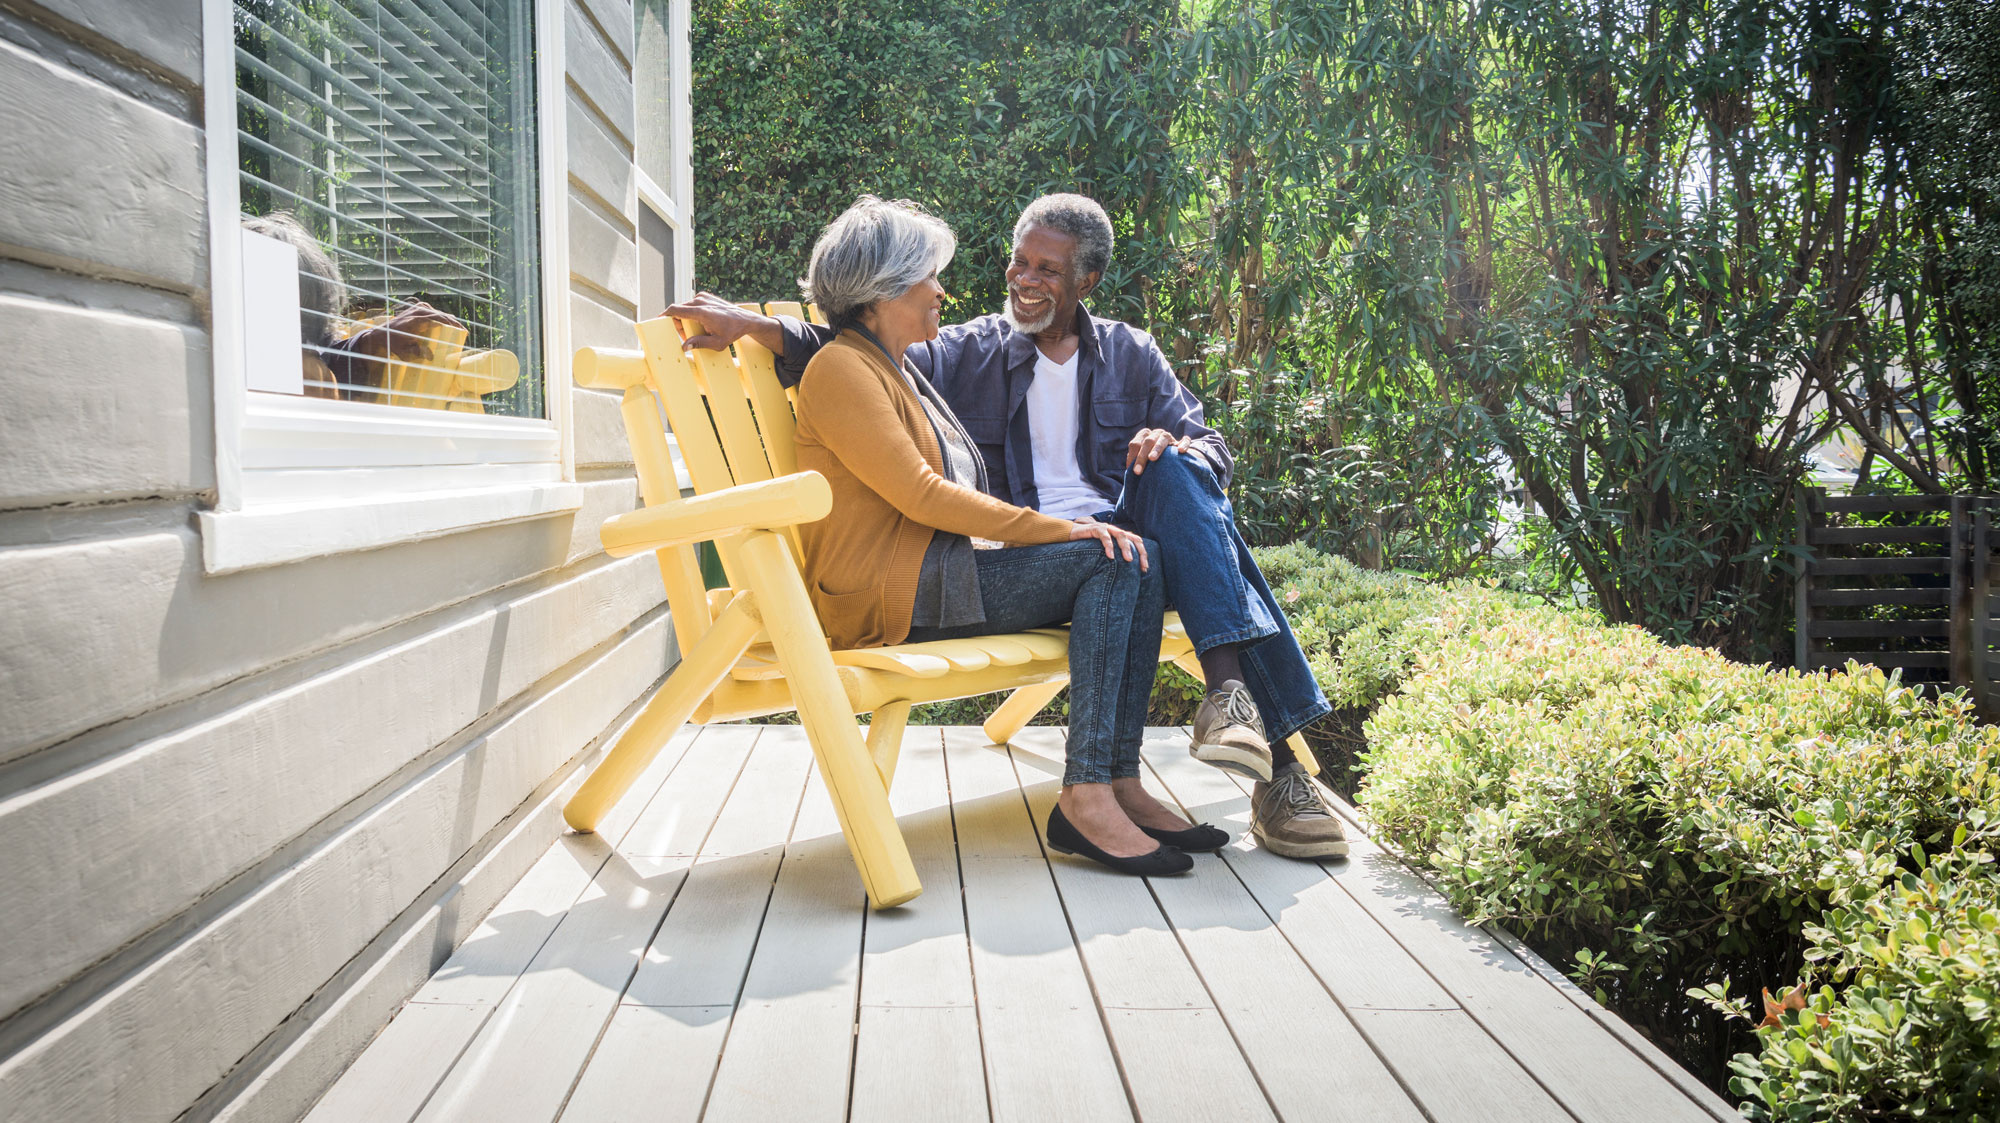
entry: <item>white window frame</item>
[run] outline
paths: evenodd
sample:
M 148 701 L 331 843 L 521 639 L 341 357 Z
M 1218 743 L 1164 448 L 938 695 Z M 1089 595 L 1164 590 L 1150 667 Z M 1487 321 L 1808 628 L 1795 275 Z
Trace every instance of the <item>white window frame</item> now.
M 674 184 L 660 185 L 647 174 L 644 155 L 638 152 L 635 136 L 634 173 L 638 205 L 647 208 L 661 218 L 673 232 L 675 285 L 672 300 L 686 300 L 694 294 L 693 272 L 694 258 L 692 210 L 691 129 L 691 0 L 669 0 L 669 32 L 672 43 L 672 75 L 669 88 Z M 634 74 L 635 95 L 639 78 Z M 641 316 L 654 313 L 641 309 Z
M 423 539 L 482 526 L 555 516 L 581 508 L 582 488 L 576 481 L 571 413 L 568 223 L 564 0 L 534 0 L 543 372 L 548 419 L 512 418 L 310 398 L 248 390 L 245 351 L 233 0 L 202 0 L 214 407 L 217 493 L 214 508 L 199 514 L 205 572 L 222 573 Z

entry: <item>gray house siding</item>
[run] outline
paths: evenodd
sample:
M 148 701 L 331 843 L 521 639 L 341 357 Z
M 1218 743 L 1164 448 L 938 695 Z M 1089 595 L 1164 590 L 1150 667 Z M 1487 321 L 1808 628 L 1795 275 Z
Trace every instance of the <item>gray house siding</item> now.
M 296 1120 L 561 830 L 559 807 L 587 764 L 676 657 L 656 566 L 649 556 L 613 561 L 597 547 L 597 524 L 637 503 L 615 397 L 573 390 L 571 428 L 583 508 L 571 513 L 219 576 L 205 573 L 196 515 L 216 501 L 204 135 L 201 80 L 202 10 L 197 0 L 23 0 L 0 14 L 0 365 L 6 436 L 0 443 L 0 895 L 0 1110 L 9 1120 Z M 620 0 L 570 0 L 562 31 L 567 80 L 555 96 L 567 130 L 568 198 L 542 200 L 568 213 L 570 341 L 628 346 L 637 299 L 630 6 Z

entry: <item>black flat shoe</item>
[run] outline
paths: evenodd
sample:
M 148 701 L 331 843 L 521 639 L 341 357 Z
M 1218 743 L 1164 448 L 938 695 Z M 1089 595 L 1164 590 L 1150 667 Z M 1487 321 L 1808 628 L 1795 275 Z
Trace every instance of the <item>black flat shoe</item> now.
M 1231 837 L 1226 831 L 1209 824 L 1200 824 L 1186 829 L 1171 831 L 1161 830 L 1140 825 L 1140 829 L 1150 837 L 1164 844 L 1188 853 L 1217 851 L 1231 843 Z
M 1091 842 L 1067 820 L 1058 806 L 1052 808 L 1046 827 L 1046 837 L 1050 847 L 1059 853 L 1085 857 L 1117 872 L 1143 877 L 1183 873 L 1193 868 L 1193 858 L 1172 846 L 1164 845 L 1147 854 L 1131 857 L 1120 857 L 1109 854 Z

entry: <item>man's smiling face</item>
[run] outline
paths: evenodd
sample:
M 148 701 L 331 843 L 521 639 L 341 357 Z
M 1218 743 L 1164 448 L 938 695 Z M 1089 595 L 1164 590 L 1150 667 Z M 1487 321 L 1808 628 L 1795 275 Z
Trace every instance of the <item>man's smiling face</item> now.
M 1097 277 L 1077 278 L 1074 259 L 1079 242 L 1073 236 L 1041 226 L 1031 227 L 1016 246 L 1006 272 L 1008 295 L 1005 317 L 1016 330 L 1035 335 L 1058 323 L 1073 323 L 1078 302 L 1094 284 Z

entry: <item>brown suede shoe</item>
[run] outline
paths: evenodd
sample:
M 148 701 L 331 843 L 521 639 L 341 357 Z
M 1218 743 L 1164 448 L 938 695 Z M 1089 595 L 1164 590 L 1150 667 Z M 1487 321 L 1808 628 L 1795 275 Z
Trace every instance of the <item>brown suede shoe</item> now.
M 1207 694 L 1193 719 L 1190 753 L 1196 760 L 1261 781 L 1269 781 L 1272 776 L 1272 756 L 1255 703 L 1241 681 L 1229 680 Z
M 1345 856 L 1349 850 L 1340 819 L 1328 809 L 1312 779 L 1300 764 L 1292 763 L 1279 770 L 1272 782 L 1255 784 L 1252 796 L 1252 832 L 1262 846 L 1276 854 L 1290 858 L 1309 859 Z

